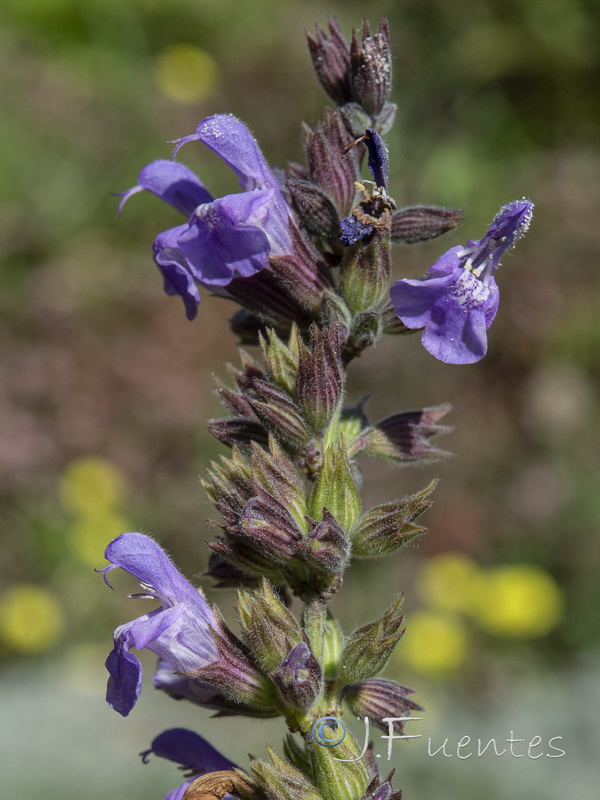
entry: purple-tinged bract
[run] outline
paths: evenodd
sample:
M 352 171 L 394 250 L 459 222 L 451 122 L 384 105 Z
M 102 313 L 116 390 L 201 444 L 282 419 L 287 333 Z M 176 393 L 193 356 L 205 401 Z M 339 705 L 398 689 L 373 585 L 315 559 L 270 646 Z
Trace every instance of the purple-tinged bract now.
M 160 546 L 148 536 L 140 533 L 123 533 L 108 545 L 104 556 L 112 563 L 103 569 L 104 579 L 108 586 L 107 573 L 119 566 L 139 579 L 144 592 L 137 597 L 160 600 L 161 607 L 120 626 L 114 631 L 114 647 L 107 659 L 106 666 L 110 675 L 107 688 L 107 703 L 124 716 L 128 715 L 137 701 L 142 685 L 142 669 L 139 660 L 130 650 L 147 648 L 158 655 L 174 670 L 181 673 L 187 673 L 212 663 L 220 658 L 211 633 L 217 621 L 203 594 L 192 586 L 180 573 Z
M 533 204 L 522 199 L 503 206 L 492 222 L 485 236 L 480 240 L 470 240 L 465 247 L 458 246 L 450 249 L 432 266 L 422 280 L 404 279 L 397 281 L 391 288 L 391 298 L 397 315 L 408 328 L 415 329 L 424 328 L 422 342 L 425 348 L 438 359 L 450 364 L 464 364 L 478 362 L 487 352 L 487 331 L 496 315 L 499 301 L 499 291 L 493 274 L 498 267 L 502 256 L 527 231 L 532 215 Z
M 215 115 L 202 120 L 195 134 L 177 140 L 174 156 L 186 142 L 200 141 L 216 153 L 237 174 L 243 192 L 214 199 L 195 175 L 184 166 L 172 161 L 160 160 L 152 162 L 140 171 L 137 185 L 123 194 L 119 210 L 132 195 L 144 190 L 152 192 L 186 216 L 187 222 L 159 234 L 153 246 L 155 260 L 163 276 L 166 294 L 182 296 L 189 320 L 196 315 L 200 297 L 197 285 L 214 288 L 226 286 L 235 278 L 252 276 L 264 268 L 270 256 L 291 252 L 292 246 L 289 225 L 289 210 L 276 177 L 268 165 L 254 137 L 242 122 L 230 115 Z

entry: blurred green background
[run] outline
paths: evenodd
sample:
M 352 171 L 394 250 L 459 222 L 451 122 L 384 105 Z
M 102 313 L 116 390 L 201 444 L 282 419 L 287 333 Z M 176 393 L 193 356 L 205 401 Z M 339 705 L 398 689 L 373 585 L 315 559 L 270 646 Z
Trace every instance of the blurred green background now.
M 419 277 L 447 247 L 481 236 L 500 204 L 525 195 L 537 204 L 532 229 L 498 275 L 503 298 L 486 359 L 473 367 L 443 366 L 420 348 L 418 337 L 385 340 L 352 366 L 349 401 L 369 392 L 371 417 L 451 401 L 453 433 L 438 443 L 457 454 L 450 462 L 402 471 L 364 463 L 367 505 L 405 494 L 441 477 L 426 539 L 392 559 L 353 566 L 335 608 L 347 628 L 369 620 L 405 590 L 408 632 L 389 674 L 415 688 L 427 718 L 408 731 L 456 744 L 460 738 L 563 737 L 564 758 L 430 758 L 423 739 L 395 747 L 396 782 L 410 798 L 596 798 L 593 757 L 600 745 L 597 719 L 600 628 L 599 270 L 600 154 L 600 26 L 597 0 L 427 0 L 287 3 L 280 0 L 6 0 L 0 13 L 1 129 L 0 176 L 1 304 L 0 459 L 0 741 L 2 794 L 27 799 L 159 798 L 181 781 L 173 766 L 156 760 L 144 767 L 136 756 L 164 728 L 185 725 L 202 733 L 243 766 L 248 749 L 260 755 L 263 738 L 279 742 L 281 723 L 209 722 L 209 714 L 146 691 L 134 713 L 125 721 L 104 705 L 104 661 L 115 625 L 137 614 L 124 594 L 134 588 L 127 576 L 117 576 L 113 595 L 96 574 L 106 542 L 126 529 L 147 531 L 161 539 L 190 578 L 206 568 L 209 507 L 197 479 L 222 448 L 204 432 L 204 420 L 221 412 L 211 390 L 211 373 L 224 374 L 223 361 L 235 359 L 235 341 L 226 324 L 232 308 L 205 293 L 198 320 L 187 323 L 179 300 L 165 298 L 151 255 L 152 238 L 177 218 L 151 196 L 136 196 L 117 222 L 112 194 L 134 185 L 141 165 L 170 155 L 169 140 L 191 133 L 204 115 L 232 111 L 252 128 L 272 165 L 303 160 L 299 120 L 318 121 L 326 98 L 313 76 L 303 33 L 335 14 L 348 35 L 365 14 L 375 23 L 387 13 L 392 35 L 397 122 L 389 136 L 392 193 L 399 205 L 430 203 L 462 208 L 466 223 L 446 239 L 394 251 L 396 277 Z M 217 195 L 236 189 L 232 177 L 209 153 L 190 147 L 181 156 Z M 232 593 L 206 592 L 231 610 Z

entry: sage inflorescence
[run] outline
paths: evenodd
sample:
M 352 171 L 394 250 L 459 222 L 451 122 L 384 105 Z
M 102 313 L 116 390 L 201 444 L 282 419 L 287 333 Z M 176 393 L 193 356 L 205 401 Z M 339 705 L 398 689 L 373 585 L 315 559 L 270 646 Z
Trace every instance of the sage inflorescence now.
M 363 508 L 356 459 L 360 453 L 396 464 L 434 461 L 448 454 L 431 444 L 449 405 L 395 413 L 378 422 L 369 421 L 363 401 L 349 405 L 345 393 L 348 364 L 382 336 L 422 330 L 425 349 L 444 362 L 463 364 L 479 360 L 487 350 L 486 332 L 496 313 L 499 295 L 494 273 L 504 252 L 526 231 L 533 206 L 524 199 L 504 205 L 483 239 L 447 250 L 420 280 L 402 279 L 391 285 L 391 244 L 424 242 L 455 228 L 463 218 L 458 210 L 422 205 L 399 208 L 389 193 L 389 156 L 383 138 L 393 123 L 396 108 L 389 100 L 392 61 L 386 20 L 373 33 L 368 24 L 347 43 L 336 21 L 307 39 L 319 82 L 335 104 L 312 129 L 305 125 L 306 165 L 290 164 L 284 172 L 271 169 L 247 126 L 231 115 L 214 115 L 200 122 L 196 132 L 176 141 L 174 159 L 184 144 L 198 143 L 211 149 L 237 174 L 242 191 L 214 199 L 198 177 L 177 160 L 156 160 L 141 169 L 137 185 L 123 194 L 120 207 L 136 192 L 150 191 L 182 214 L 186 220 L 155 237 L 153 252 L 167 294 L 182 297 L 188 319 L 196 316 L 201 286 L 239 305 L 229 324 L 245 345 L 259 347 L 260 356 L 241 350 L 239 366 L 230 367 L 230 384 L 217 381 L 216 390 L 228 414 L 208 422 L 209 431 L 230 451 L 210 468 L 203 485 L 215 509 L 217 530 L 206 575 L 222 587 L 237 588 L 237 633 L 173 564 L 160 545 L 144 533 L 124 533 L 107 545 L 105 575 L 118 566 L 141 581 L 139 598 L 159 601 L 159 607 L 117 628 L 108 661 L 108 703 L 122 715 L 130 714 L 142 689 L 142 669 L 132 649 L 149 649 L 159 657 L 152 684 L 159 690 L 224 715 L 283 718 L 289 730 L 280 753 L 268 747 L 269 761 L 255 759 L 240 769 L 196 733 L 176 728 L 158 734 L 142 758 L 153 754 L 176 761 L 189 770 L 186 782 L 168 794 L 168 799 L 233 798 L 257 800 L 400 800 L 389 777 L 380 776 L 375 760 L 343 727 L 344 709 L 388 731 L 389 721 L 420 710 L 407 688 L 380 676 L 404 633 L 400 598 L 391 598 L 384 614 L 345 636 L 328 607 L 352 558 L 389 556 L 426 530 L 415 520 L 430 506 L 435 480 L 410 497 Z M 372 180 L 360 180 L 365 155 Z M 401 719 L 391 729 L 402 733 Z

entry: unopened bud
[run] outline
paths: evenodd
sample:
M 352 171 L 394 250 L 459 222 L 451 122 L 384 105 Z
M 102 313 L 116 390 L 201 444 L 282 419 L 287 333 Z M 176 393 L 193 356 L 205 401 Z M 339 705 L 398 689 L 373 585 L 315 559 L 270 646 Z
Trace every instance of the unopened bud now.
M 277 595 L 268 581 L 264 580 L 258 591 L 242 590 L 238 592 L 238 610 L 244 639 L 256 659 L 265 672 L 270 673 L 277 668 L 297 644 L 303 641 L 302 631 L 297 621 Z
M 256 759 L 252 761 L 251 770 L 260 788 L 260 793 L 256 795 L 274 800 L 325 800 L 315 787 L 298 768 L 279 756 L 267 744 L 267 751 L 272 764 Z
M 332 240 L 337 239 L 339 226 L 339 217 L 334 206 L 323 190 L 310 181 L 287 178 L 286 186 L 290 193 L 293 203 L 304 226 L 310 234 Z
M 240 535 L 245 537 L 266 555 L 276 563 L 287 563 L 294 559 L 298 543 L 301 539 L 301 533 L 288 512 L 270 495 L 266 492 L 262 492 L 259 497 L 254 498 L 247 503 L 241 515 L 237 529 Z
M 257 493 L 261 491 L 269 493 L 278 498 L 278 502 L 287 510 L 301 531 L 308 530 L 306 519 L 307 510 L 307 500 L 303 484 L 294 465 L 286 455 L 274 437 L 270 437 L 268 451 L 257 445 L 251 446 L 251 463 L 253 484 Z
M 344 116 L 339 110 L 333 111 L 326 108 L 323 121 L 318 124 L 313 131 L 306 127 L 306 146 L 309 171 L 312 182 L 319 186 L 332 202 L 339 217 L 345 217 L 353 207 L 356 193 L 355 183 L 359 177 L 359 154 L 356 147 L 345 156 L 345 149 L 353 134 Z
M 296 446 L 301 445 L 310 438 L 310 433 L 304 421 L 300 410 L 289 394 L 282 389 L 264 380 L 253 381 L 251 388 L 246 390 L 246 396 L 256 415 L 277 438 Z
M 462 211 L 435 206 L 418 205 L 399 209 L 392 214 L 391 233 L 392 242 L 408 244 L 426 241 L 437 237 L 459 226 L 463 220 Z
M 366 18 L 363 23 L 362 42 L 360 42 L 355 32 L 352 37 L 350 52 L 351 68 L 351 86 L 353 97 L 371 116 L 377 116 L 382 110 L 390 94 L 392 75 L 392 62 L 389 38 L 389 27 L 386 19 L 382 20 L 376 33 L 372 34 Z
M 451 432 L 451 427 L 438 425 L 437 421 L 445 415 L 452 407 L 448 404 L 442 405 L 415 411 L 403 412 L 393 415 L 382 420 L 362 434 L 360 448 L 369 456 L 397 463 L 409 463 L 421 461 L 432 461 L 451 456 L 448 452 L 432 447 L 429 443 L 429 439 L 436 434 Z
M 211 633 L 219 654 L 219 660 L 188 674 L 188 677 L 196 679 L 216 687 L 227 696 L 236 701 L 263 711 L 270 715 L 274 713 L 276 705 L 276 697 L 271 683 L 267 677 L 257 666 L 249 651 L 227 627 L 222 619 L 217 615 L 217 626 Z
M 284 700 L 290 705 L 301 711 L 307 711 L 321 693 L 323 682 L 323 678 L 319 664 L 307 643 L 303 641 L 294 647 L 278 667 L 269 674 L 271 678 L 279 690 Z
M 389 242 L 384 238 L 377 236 L 366 246 L 351 250 L 346 250 L 340 270 L 340 291 L 351 311 L 355 313 L 377 306 L 388 295 L 391 271 Z
M 311 328 L 311 339 L 310 348 L 301 347 L 296 390 L 299 404 L 306 419 L 316 433 L 321 432 L 329 423 L 340 402 L 342 391 L 342 366 L 339 356 L 341 335 L 339 322 L 327 329 L 319 329 L 315 324 Z
M 230 447 L 242 445 L 248 445 L 253 442 L 257 442 L 266 445 L 268 440 L 267 432 L 264 426 L 260 422 L 243 418 L 220 418 L 207 421 L 207 429 L 216 439 Z
M 426 528 L 412 524 L 414 519 L 431 506 L 431 495 L 437 483 L 436 479 L 422 490 L 401 500 L 387 503 L 372 508 L 362 516 L 353 535 L 352 552 L 353 556 L 359 558 L 372 558 L 390 554 L 417 536 L 426 532 Z
M 287 344 L 271 329 L 267 329 L 264 335 L 260 335 L 260 344 L 266 363 L 269 380 L 287 392 L 291 394 L 295 391 L 296 375 L 298 367 L 298 334 L 295 324 L 291 330 Z
M 401 627 L 404 617 L 398 612 L 403 599 L 401 595 L 381 617 L 355 630 L 350 636 L 342 654 L 341 663 L 344 677 L 351 682 L 358 681 L 373 677 L 383 671 L 397 644 L 405 632 Z
M 337 445 L 327 447 L 324 457 L 323 464 L 314 486 L 309 505 L 309 512 L 312 518 L 318 520 L 322 518 L 324 507 L 331 513 L 344 532 L 351 530 L 357 519 L 360 512 L 360 499 L 352 475 L 344 441 L 340 439 Z
M 342 690 L 341 699 L 346 701 L 352 713 L 359 717 L 368 717 L 378 728 L 388 731 L 388 723 L 383 719 L 409 716 L 411 711 L 422 711 L 422 707 L 409 698 L 414 691 L 388 679 L 374 678 L 368 680 L 346 685 Z M 392 724 L 394 732 L 400 735 L 404 734 L 404 723 L 399 720 Z
M 350 551 L 349 542 L 344 532 L 326 507 L 323 511 L 323 520 L 317 523 L 306 539 L 300 544 L 299 551 L 313 570 L 328 578 L 341 575 L 347 565 Z
M 321 85 L 330 97 L 341 106 L 352 99 L 350 84 L 350 56 L 349 47 L 343 35 L 338 22 L 334 19 L 329 19 L 329 37 L 316 25 L 316 38 L 307 33 L 307 39 L 314 68 Z

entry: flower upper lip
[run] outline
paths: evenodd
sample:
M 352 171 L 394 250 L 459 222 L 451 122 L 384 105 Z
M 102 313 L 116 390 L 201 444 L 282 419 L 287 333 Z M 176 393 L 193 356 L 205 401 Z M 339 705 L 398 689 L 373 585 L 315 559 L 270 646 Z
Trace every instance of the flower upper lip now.
M 114 633 L 114 647 L 107 659 L 106 665 L 110 675 L 107 691 L 107 702 L 125 717 L 136 703 L 141 690 L 142 676 L 141 664 L 130 648 L 148 648 L 166 661 L 172 669 L 185 673 L 219 660 L 219 655 L 211 633 L 216 623 L 216 619 L 203 594 L 189 583 L 180 573 L 160 546 L 149 537 L 140 533 L 123 533 L 108 545 L 105 556 L 111 563 L 101 571 L 108 586 L 108 573 L 118 566 L 139 579 L 145 592 L 141 597 L 160 600 L 162 606 L 118 627 Z

